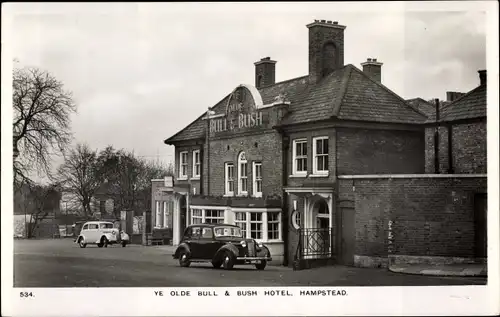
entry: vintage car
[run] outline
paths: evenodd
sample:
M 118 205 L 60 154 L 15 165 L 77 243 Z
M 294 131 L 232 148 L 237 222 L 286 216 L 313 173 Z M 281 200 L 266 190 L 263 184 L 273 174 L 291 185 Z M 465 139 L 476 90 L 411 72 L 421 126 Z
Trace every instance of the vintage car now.
M 241 227 L 225 224 L 197 224 L 186 227 L 183 237 L 173 256 L 174 259 L 178 259 L 181 267 L 187 267 L 194 262 L 211 262 L 214 268 L 218 268 L 222 266 L 225 269 L 232 269 L 234 265 L 250 264 L 254 264 L 258 270 L 263 270 L 268 262 L 272 260 L 269 249 L 263 244 L 252 239 L 243 238 Z
M 87 222 L 83 225 L 79 235 L 75 241 L 81 248 L 85 248 L 89 244 L 96 244 L 99 248 L 106 247 L 111 244 L 121 244 L 123 248 L 130 243 L 129 235 L 115 227 L 112 222 L 98 221 L 91 221 Z

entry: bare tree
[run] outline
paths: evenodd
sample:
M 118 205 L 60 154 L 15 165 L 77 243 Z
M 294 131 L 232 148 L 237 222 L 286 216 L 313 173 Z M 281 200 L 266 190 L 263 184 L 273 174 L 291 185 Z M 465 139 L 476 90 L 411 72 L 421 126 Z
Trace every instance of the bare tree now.
M 84 216 L 88 217 L 92 216 L 93 212 L 91 208 L 91 202 L 97 190 L 102 182 L 99 167 L 97 163 L 97 153 L 89 148 L 87 144 L 77 144 L 75 148 L 71 150 L 66 157 L 64 162 L 58 169 L 58 176 L 61 183 L 67 193 L 69 193 L 77 199 L 81 206 Z
M 14 175 L 16 183 L 22 183 L 29 180 L 29 173 L 35 171 L 51 176 L 50 169 L 50 156 L 62 153 L 71 140 L 70 123 L 70 114 L 76 111 L 76 107 L 73 101 L 71 93 L 63 89 L 63 83 L 47 72 L 36 68 L 15 68 L 13 74 L 13 119 Z
M 25 186 L 27 189 L 24 194 L 29 206 L 29 216 L 27 232 L 27 238 L 34 238 L 38 226 L 51 212 L 55 212 L 59 208 L 60 196 L 60 189 L 58 184 L 52 184 L 47 186 L 31 183 Z

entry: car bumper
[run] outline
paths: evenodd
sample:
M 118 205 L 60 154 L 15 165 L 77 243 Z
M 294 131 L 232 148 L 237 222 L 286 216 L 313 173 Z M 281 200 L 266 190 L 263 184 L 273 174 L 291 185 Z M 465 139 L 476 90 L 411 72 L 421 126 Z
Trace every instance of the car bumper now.
M 262 261 L 272 261 L 272 258 L 270 257 L 237 257 L 236 260 L 238 261 L 242 261 L 246 263 L 259 263 Z

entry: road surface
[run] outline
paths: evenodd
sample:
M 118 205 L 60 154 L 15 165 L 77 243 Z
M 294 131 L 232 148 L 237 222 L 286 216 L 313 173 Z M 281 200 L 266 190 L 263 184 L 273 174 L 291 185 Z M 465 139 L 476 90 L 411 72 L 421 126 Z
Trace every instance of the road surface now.
M 123 248 L 119 246 L 111 246 L 107 248 L 92 246 L 82 249 L 70 239 L 57 239 L 53 240 L 14 240 L 14 287 L 183 287 L 198 286 L 202 287 L 261 286 L 419 286 L 442 285 L 484 285 L 487 278 L 444 277 L 409 275 L 395 273 L 382 269 L 357 268 L 341 266 L 332 266 L 300 271 L 294 271 L 288 267 L 269 266 L 263 271 L 258 271 L 252 266 L 238 266 L 230 271 L 215 269 L 209 264 L 193 264 L 188 268 L 181 268 L 171 255 L 172 247 L 148 247 L 133 245 Z

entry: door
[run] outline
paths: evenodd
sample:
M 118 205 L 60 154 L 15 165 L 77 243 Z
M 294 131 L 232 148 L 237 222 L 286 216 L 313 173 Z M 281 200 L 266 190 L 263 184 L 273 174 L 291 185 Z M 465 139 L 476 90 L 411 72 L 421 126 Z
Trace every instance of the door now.
M 203 227 L 201 232 L 201 236 L 198 243 L 199 247 L 199 255 L 201 259 L 212 259 L 218 249 L 219 245 L 218 241 L 215 240 L 213 235 L 213 231 L 211 227 Z
M 476 194 L 474 198 L 474 216 L 475 238 L 475 257 L 486 258 L 487 256 L 487 194 Z
M 185 238 L 185 242 L 189 245 L 191 252 L 191 258 L 196 259 L 197 259 L 201 258 L 200 254 L 201 252 L 200 248 L 200 244 L 201 228 L 199 227 L 191 227 L 191 230 L 187 230 L 187 234 Z
M 353 265 L 354 263 L 355 232 L 355 222 L 354 220 L 355 212 L 354 208 L 341 208 L 341 245 L 340 247 L 341 251 L 340 260 L 341 264 L 346 265 Z

